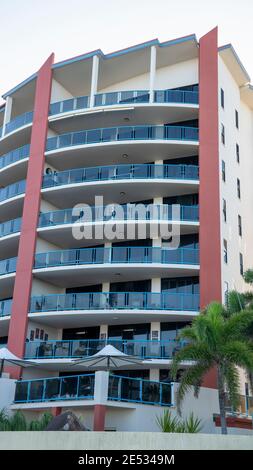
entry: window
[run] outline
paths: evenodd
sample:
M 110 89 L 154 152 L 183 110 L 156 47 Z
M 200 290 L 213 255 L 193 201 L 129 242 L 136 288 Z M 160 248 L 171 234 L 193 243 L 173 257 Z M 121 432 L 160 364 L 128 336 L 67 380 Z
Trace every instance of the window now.
M 239 259 L 240 269 L 240 273 L 242 276 L 244 272 L 243 265 L 243 257 L 242 253 L 239 253 Z
M 224 145 L 225 145 L 225 128 L 223 124 L 221 124 L 221 140 Z
M 242 220 L 240 215 L 238 215 L 238 230 L 239 236 L 242 236 Z
M 228 306 L 228 298 L 229 286 L 227 281 L 225 281 L 224 284 L 224 293 L 225 305 Z
M 221 100 L 221 105 L 224 110 L 224 103 L 225 105 L 224 100 L 224 91 L 221 87 L 220 94 L 221 92 L 220 96 Z
M 238 163 L 240 163 L 240 153 L 239 144 L 236 144 L 236 158 Z
M 226 167 L 225 162 L 226 161 L 222 160 L 222 179 L 225 183 L 226 179 Z
M 237 110 L 235 110 L 235 120 L 236 128 L 239 129 L 239 115 Z
M 237 178 L 237 195 L 240 200 L 241 196 L 241 191 L 240 184 L 240 180 L 241 179 Z
M 227 265 L 228 259 L 227 246 L 227 242 L 224 238 L 223 243 L 223 249 L 224 257 L 224 261 Z
M 227 214 L 226 205 L 226 201 L 227 200 L 223 199 L 223 219 L 225 223 L 227 220 Z

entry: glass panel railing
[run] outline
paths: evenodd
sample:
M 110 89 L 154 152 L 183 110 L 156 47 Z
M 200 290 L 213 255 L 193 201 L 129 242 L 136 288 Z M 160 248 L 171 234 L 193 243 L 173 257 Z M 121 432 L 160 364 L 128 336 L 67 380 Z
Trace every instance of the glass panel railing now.
M 109 379 L 108 396 L 109 401 L 110 400 L 143 403 L 164 406 L 170 406 L 173 404 L 172 393 L 172 384 L 152 381 L 148 380 L 125 377 L 114 375 L 110 375 Z
M 35 259 L 34 268 L 37 269 L 55 266 L 82 265 L 85 264 L 101 264 L 136 263 L 144 264 L 149 263 L 170 264 L 174 265 L 181 264 L 187 264 L 194 265 L 198 264 L 198 249 L 194 248 L 163 249 L 154 247 L 150 247 L 126 247 L 98 248 L 88 248 L 47 252 L 43 253 L 39 253 L 35 255 Z
M 9 316 L 11 314 L 12 300 L 13 299 L 8 299 L 6 300 L 1 300 L 0 303 L 0 317 L 7 316 Z
M 76 223 L 95 222 L 101 221 L 106 223 L 110 220 L 116 221 L 123 220 L 156 220 L 171 221 L 173 220 L 172 205 L 149 205 L 146 209 L 139 211 L 130 205 L 120 205 L 115 212 L 115 205 L 104 206 L 91 206 L 88 213 L 85 216 L 85 212 L 80 209 L 79 215 L 71 209 L 70 209 L 41 213 L 39 217 L 38 226 L 40 228 L 61 225 L 71 225 Z M 198 206 L 180 206 L 180 221 L 198 221 Z M 11 221 L 1 225 L 0 226 L 0 237 L 3 236 L 1 230 L 5 233 L 7 231 L 12 229 L 8 225 L 4 231 L 4 225 L 12 223 L 16 221 Z
M 199 307 L 199 294 L 164 291 L 160 293 L 150 292 L 107 292 L 64 294 L 58 294 L 35 296 L 31 296 L 30 313 L 43 312 L 47 312 L 83 310 L 163 310 L 198 311 Z
M 31 111 L 32 112 L 27 112 L 14 118 L 10 122 L 6 124 L 5 133 L 6 134 L 7 134 L 14 131 L 15 130 L 28 124 L 32 123 L 33 119 L 33 112 Z
M 172 179 L 195 180 L 199 180 L 199 170 L 197 165 L 172 165 L 132 164 L 126 165 L 117 165 L 97 167 L 79 168 L 60 172 L 50 175 L 44 175 L 43 180 L 42 187 L 45 188 L 56 186 L 81 183 L 112 180 L 133 179 Z
M 95 106 L 105 106 L 119 104 L 143 103 L 149 103 L 149 90 L 138 90 L 136 91 L 125 91 L 105 93 L 95 94 Z
M 0 238 L 14 233 L 20 232 L 21 226 L 22 218 L 19 218 L 4 222 L 0 224 Z
M 25 191 L 26 181 L 24 180 L 22 180 L 15 183 L 0 189 L 0 202 L 11 198 L 24 193 Z
M 1 260 L 0 261 L 0 275 L 3 275 L 15 272 L 16 270 L 17 257 L 13 258 Z
M 81 375 L 49 378 L 45 379 L 31 380 L 17 381 L 14 402 L 15 403 L 44 402 L 49 401 L 68 400 L 93 399 L 94 395 L 95 374 L 89 374 L 85 375 Z
M 29 157 L 30 147 L 29 143 L 26 145 L 11 151 L 8 153 L 4 155 L 0 156 L 0 170 L 7 166 L 12 164 L 18 161 L 26 158 Z
M 25 358 L 27 359 L 62 358 L 75 358 L 88 357 L 93 355 L 99 351 L 108 344 L 112 345 L 120 351 L 126 354 L 143 358 L 152 358 L 171 359 L 176 353 L 185 343 L 181 341 L 173 340 L 162 341 L 140 340 L 117 340 L 108 338 L 108 340 L 96 340 L 91 339 L 87 340 L 83 339 L 79 340 L 62 340 L 34 341 L 27 342 L 25 345 Z
M 95 95 L 94 104 L 95 107 L 117 105 L 150 103 L 150 95 L 149 90 L 125 90 L 123 91 L 119 91 L 103 93 L 99 93 Z M 189 90 L 187 91 L 174 89 L 174 90 L 166 89 L 168 90 L 154 90 L 154 103 L 175 103 L 198 104 L 198 92 Z M 90 108 L 90 96 L 79 96 L 56 102 L 50 104 L 49 114 L 50 116 L 63 113 Z
M 79 131 L 48 138 L 47 140 L 46 151 L 51 151 L 62 148 L 82 145 L 104 143 L 104 142 L 136 140 L 169 140 L 198 141 L 198 128 L 194 127 L 151 125 L 145 125 L 143 126 L 128 126 L 94 129 Z
M 61 101 L 52 103 L 50 104 L 49 113 L 50 116 L 63 113 L 84 109 L 89 107 L 89 96 L 82 96 L 73 98 Z
M 167 89 L 169 90 L 156 90 L 154 93 L 154 102 L 157 103 L 177 103 L 194 104 L 198 104 L 199 99 L 198 92 L 196 91 L 189 91 L 179 90 L 173 89 L 175 90 L 171 90 Z

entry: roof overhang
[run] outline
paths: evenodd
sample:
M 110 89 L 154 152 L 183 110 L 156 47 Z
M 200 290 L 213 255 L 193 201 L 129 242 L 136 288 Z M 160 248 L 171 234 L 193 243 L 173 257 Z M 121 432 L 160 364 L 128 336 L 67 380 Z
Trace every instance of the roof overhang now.
M 248 84 L 240 89 L 240 94 L 242 101 L 244 101 L 252 110 L 253 108 L 253 86 L 249 84 Z
M 237 54 L 232 45 L 233 44 L 229 44 L 222 46 L 218 49 L 220 57 L 221 57 L 231 73 L 239 87 L 243 86 L 250 82 L 250 77 L 239 58 Z
M 198 42 L 195 34 L 186 36 L 168 41 L 160 42 L 157 38 L 143 43 L 110 53 L 105 54 L 99 49 L 53 64 L 52 68 L 56 71 L 64 68 L 68 69 L 68 66 L 79 63 L 92 61 L 94 56 L 98 56 L 102 61 L 104 63 L 119 61 L 124 55 L 129 54 L 134 62 L 138 64 L 138 59 L 142 57 L 148 49 L 153 46 L 157 46 L 161 52 L 159 61 L 162 63 L 157 65 L 160 67 L 171 64 L 167 62 L 175 63 L 180 61 L 189 60 L 198 56 Z M 37 77 L 37 72 L 35 73 L 7 92 L 2 96 L 5 100 L 8 96 L 17 94 L 19 90 L 31 84 Z M 169 58 L 166 53 L 165 48 L 170 48 L 170 53 Z

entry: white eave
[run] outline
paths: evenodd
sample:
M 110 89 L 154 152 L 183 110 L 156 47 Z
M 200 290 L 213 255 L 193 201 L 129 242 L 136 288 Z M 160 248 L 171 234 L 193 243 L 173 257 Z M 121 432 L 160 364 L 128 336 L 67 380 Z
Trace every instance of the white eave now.
M 250 82 L 250 77 L 239 58 L 232 45 L 231 44 L 227 44 L 218 48 L 218 51 L 220 56 L 223 60 L 239 87 L 245 86 L 246 84 Z

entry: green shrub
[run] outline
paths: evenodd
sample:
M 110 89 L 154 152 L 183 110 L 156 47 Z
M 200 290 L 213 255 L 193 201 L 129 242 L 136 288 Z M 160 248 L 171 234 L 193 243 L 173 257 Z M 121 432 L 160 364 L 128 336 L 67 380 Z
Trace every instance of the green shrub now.
M 5 410 L 0 410 L 0 431 L 44 431 L 47 426 L 53 417 L 51 413 L 47 412 L 42 415 L 41 419 L 37 420 L 33 420 L 29 423 L 27 423 L 26 419 L 22 412 L 16 411 L 12 416 L 8 416 Z
M 201 431 L 201 420 L 195 417 L 193 413 L 190 413 L 189 417 L 185 419 L 180 419 L 176 416 L 173 417 L 170 410 L 166 409 L 163 414 L 163 415 L 156 418 L 158 426 L 159 426 L 162 432 L 171 433 L 197 433 Z

